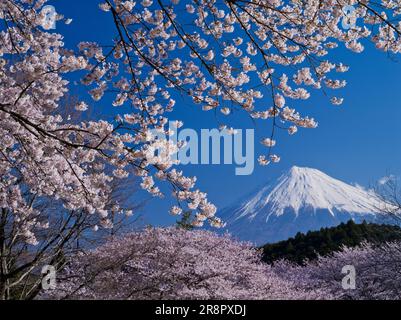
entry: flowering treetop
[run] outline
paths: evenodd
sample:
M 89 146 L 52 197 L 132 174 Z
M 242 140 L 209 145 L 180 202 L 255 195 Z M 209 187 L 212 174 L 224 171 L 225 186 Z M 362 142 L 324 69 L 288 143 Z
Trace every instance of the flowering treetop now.
M 258 251 L 247 244 L 236 242 L 227 236 L 221 237 L 211 232 L 199 230 L 191 231 L 174 228 L 167 229 L 148 229 L 141 232 L 128 234 L 123 237 L 113 239 L 97 249 L 79 254 L 69 261 L 66 268 L 59 275 L 59 284 L 56 290 L 51 292 L 43 292 L 43 298 L 64 299 L 136 300 L 141 299 L 200 299 L 204 300 L 213 299 L 319 299 L 330 298 L 330 295 L 318 289 L 306 290 L 280 278 L 270 266 L 261 262 Z
M 272 153 L 276 129 L 283 128 L 293 135 L 300 128 L 316 128 L 317 121 L 296 112 L 296 101 L 310 98 L 310 88 L 329 90 L 333 105 L 342 104 L 342 98 L 332 95 L 331 91 L 345 86 L 345 81 L 336 78 L 336 73 L 346 72 L 349 67 L 330 59 L 329 53 L 341 43 L 358 54 L 363 51 L 362 39 L 369 38 L 381 50 L 397 54 L 401 47 L 398 17 L 401 12 L 401 1 L 384 0 L 377 2 L 347 0 L 269 1 L 211 1 L 195 0 L 184 3 L 177 0 L 105 1 L 99 7 L 112 16 L 116 30 L 116 38 L 110 39 L 111 47 L 82 41 L 77 51 L 65 49 L 61 35 L 43 30 L 45 16 L 41 10 L 46 0 L 5 0 L 0 3 L 0 138 L 0 207 L 12 211 L 22 235 L 29 243 L 36 244 L 34 229 L 46 227 L 46 223 L 22 195 L 27 191 L 40 197 L 52 197 L 63 202 L 66 208 L 75 209 L 79 208 L 100 216 L 105 227 L 111 224 L 105 205 L 111 181 L 134 173 L 142 178 L 142 187 L 155 196 L 163 195 L 155 180 L 165 180 L 171 183 L 176 198 L 198 212 L 194 223 L 200 227 L 206 220 L 215 227 L 223 224 L 216 216 L 216 207 L 207 200 L 207 195 L 195 188 L 196 177 L 187 177 L 175 168 L 178 163 L 170 156 L 183 147 L 183 141 L 176 144 L 165 138 L 173 133 L 167 128 L 168 116 L 177 102 L 172 98 L 177 92 L 189 97 L 205 111 L 216 110 L 227 116 L 237 109 L 254 119 L 271 120 L 271 128 L 262 142 L 270 151 L 259 158 L 261 165 L 279 161 L 280 157 Z M 79 70 L 86 71 L 82 81 L 95 101 L 99 101 L 106 93 L 114 95 L 113 107 L 130 106 L 132 111 L 119 115 L 114 123 L 98 120 L 76 123 L 63 113 L 59 100 L 68 92 L 67 74 Z M 345 6 L 353 5 L 358 23 L 348 29 L 341 28 Z M 83 113 L 88 108 L 84 101 L 74 107 Z M 178 215 L 183 209 L 177 205 L 170 211 Z M 225 121 L 220 129 L 228 128 Z M 177 127 L 184 125 L 178 120 Z

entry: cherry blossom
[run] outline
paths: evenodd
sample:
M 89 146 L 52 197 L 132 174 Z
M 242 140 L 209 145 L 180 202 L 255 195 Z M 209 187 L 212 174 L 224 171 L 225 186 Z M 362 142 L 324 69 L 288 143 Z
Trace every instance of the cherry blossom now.
M 278 275 L 287 281 L 291 281 L 304 290 L 320 290 L 323 295 L 331 296 L 336 299 L 355 300 L 397 300 L 401 298 L 400 275 L 401 266 L 400 261 L 400 242 L 394 242 L 381 245 L 376 245 L 365 243 L 358 247 L 350 248 L 345 247 L 340 251 L 329 256 L 321 257 L 316 261 L 306 262 L 304 266 L 295 265 L 286 261 L 279 261 L 273 268 Z M 354 268 L 355 272 L 355 289 L 343 288 L 343 279 L 347 275 L 343 273 L 344 266 L 350 266 Z
M 166 119 L 177 103 L 173 98 L 177 93 L 187 96 L 204 111 L 219 110 L 224 117 L 219 127 L 229 128 L 230 114 L 238 110 L 257 120 L 266 120 L 271 143 L 267 143 L 269 148 L 273 147 L 277 131 L 284 128 L 291 136 L 301 128 L 316 128 L 319 124 L 314 118 L 302 115 L 297 111 L 298 100 L 309 100 L 313 88 L 327 91 L 333 105 L 343 104 L 343 98 L 332 96 L 331 91 L 340 89 L 346 85 L 345 81 L 337 78 L 337 74 L 348 71 L 349 67 L 334 58 L 332 51 L 341 45 L 359 54 L 364 48 L 363 41 L 370 38 L 378 48 L 391 53 L 398 53 L 401 47 L 397 25 L 390 22 L 400 14 L 400 1 L 378 3 L 350 0 L 321 2 L 314 0 L 300 2 L 282 1 L 257 2 L 239 1 L 144 1 L 136 3 L 118 0 L 105 0 L 99 7 L 113 17 L 116 31 L 116 38 L 106 48 L 94 43 L 81 42 L 80 52 L 88 59 L 91 67 L 84 83 L 89 86 L 93 99 L 98 100 L 112 87 L 118 91 L 115 95 L 114 106 L 128 104 L 132 106 L 133 113 L 122 115 L 123 123 L 135 128 L 134 140 L 145 144 L 141 150 L 134 150 L 135 158 L 140 165 L 137 173 L 157 177 L 169 177 L 173 185 L 177 183 L 167 173 L 162 175 L 158 172 L 171 170 L 175 164 L 170 161 L 168 152 L 156 159 L 150 156 L 155 149 L 172 149 L 176 148 L 163 142 L 140 139 L 149 130 L 155 128 L 161 132 L 168 132 Z M 349 29 L 342 29 L 343 6 L 354 5 L 357 24 Z M 203 192 L 178 190 L 174 193 L 182 201 L 192 202 L 194 197 L 202 195 L 197 201 L 208 202 Z M 261 165 L 280 161 L 280 156 L 271 154 L 271 150 L 266 156 L 270 161 L 259 158 Z M 148 184 L 143 184 L 149 192 L 156 194 Z M 216 223 L 217 219 L 209 217 L 210 223 Z M 201 204 L 200 209 L 209 206 Z M 384 9 L 387 15 L 380 14 Z M 114 80 L 106 81 L 110 77 Z
M 148 229 L 142 232 L 128 234 L 123 237 L 113 239 L 97 249 L 80 254 L 70 260 L 65 269 L 58 277 L 59 281 L 56 291 L 44 292 L 42 298 L 63 299 L 117 299 L 121 300 L 154 299 L 287 299 L 320 299 L 325 298 L 319 290 L 304 290 L 283 279 L 268 265 L 261 262 L 259 252 L 247 244 L 237 242 L 226 236 L 219 236 L 209 231 L 190 231 L 173 228 L 166 229 Z
M 75 211 L 83 210 L 101 220 L 100 227 L 112 228 L 112 211 L 107 205 L 112 183 L 131 175 L 140 176 L 142 187 L 154 197 L 164 197 L 160 183 L 168 181 L 171 193 L 180 203 L 180 207 L 196 210 L 194 225 L 201 226 L 206 222 L 214 226 L 225 225 L 216 215 L 217 209 L 208 199 L 207 194 L 196 187 L 196 177 L 187 177 L 175 168 L 179 164 L 174 156 L 183 146 L 169 139 L 174 130 L 168 129 L 169 115 L 176 107 L 177 96 L 184 95 L 203 111 L 211 111 L 224 118 L 220 125 L 234 135 L 237 131 L 229 123 L 231 114 L 237 111 L 257 121 L 265 121 L 266 143 L 271 150 L 277 139 L 277 131 L 284 130 L 291 135 L 304 128 L 311 129 L 318 127 L 318 120 L 298 112 L 300 103 L 307 103 L 314 90 L 323 90 L 335 106 L 344 102 L 337 92 L 347 84 L 340 76 L 350 68 L 334 57 L 333 50 L 340 46 L 360 54 L 371 40 L 376 48 L 393 55 L 401 52 L 401 44 L 398 20 L 401 13 L 401 1 L 318 0 L 296 1 L 219 1 L 215 0 L 179 1 L 149 0 L 137 1 L 106 0 L 98 6 L 114 21 L 115 37 L 100 44 L 83 40 L 77 48 L 65 48 L 61 34 L 47 31 L 42 10 L 45 0 L 2 0 L 0 4 L 0 127 L 0 208 L 12 213 L 20 237 L 31 246 L 41 246 L 37 236 L 49 222 L 27 199 L 27 195 L 60 201 L 66 210 Z M 113 122 L 98 118 L 75 121 L 62 105 L 71 88 L 70 75 L 85 73 L 79 84 L 88 91 L 71 107 L 84 114 L 91 104 L 95 109 L 104 102 L 104 97 L 111 97 L 116 111 L 120 113 Z M 356 25 L 344 30 L 340 25 L 344 18 L 342 7 L 354 5 Z M 282 158 L 270 151 L 259 157 L 259 164 L 277 163 Z M 177 129 L 184 124 L 178 118 Z

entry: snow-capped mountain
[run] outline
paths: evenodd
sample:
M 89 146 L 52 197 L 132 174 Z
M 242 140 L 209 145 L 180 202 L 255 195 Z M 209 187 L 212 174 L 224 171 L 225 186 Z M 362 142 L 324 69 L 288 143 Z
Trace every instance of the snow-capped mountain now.
M 360 187 L 353 186 L 333 178 L 318 170 L 309 168 L 293 167 L 273 183 L 266 186 L 243 201 L 223 210 L 219 215 L 227 224 L 226 228 L 232 235 L 242 240 L 250 241 L 259 245 L 286 239 L 293 236 L 298 232 L 303 232 L 320 229 L 322 227 L 334 226 L 351 219 L 357 222 L 376 220 L 377 214 L 381 205 L 380 201 L 375 194 Z

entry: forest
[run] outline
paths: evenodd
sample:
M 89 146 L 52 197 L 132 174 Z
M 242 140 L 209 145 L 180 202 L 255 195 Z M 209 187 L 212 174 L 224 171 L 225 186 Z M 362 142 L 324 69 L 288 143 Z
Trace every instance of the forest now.
M 359 246 L 364 242 L 379 245 L 388 242 L 401 241 L 401 228 L 393 225 L 383 225 L 368 223 L 357 224 L 350 220 L 349 222 L 341 224 L 335 227 L 327 228 L 323 228 L 318 231 L 310 231 L 305 234 L 299 233 L 293 238 L 280 242 L 266 245 L 262 247 L 263 253 L 263 261 L 270 263 L 279 260 L 284 259 L 301 264 L 308 260 L 314 260 L 321 256 L 327 256 L 336 252 L 341 251 L 342 247 L 347 247 L 351 248 Z

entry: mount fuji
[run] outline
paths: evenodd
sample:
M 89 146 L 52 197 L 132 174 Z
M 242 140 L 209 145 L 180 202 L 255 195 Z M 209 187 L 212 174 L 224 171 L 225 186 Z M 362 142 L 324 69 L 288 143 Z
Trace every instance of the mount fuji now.
M 227 223 L 224 229 L 237 238 L 252 242 L 258 245 L 287 239 L 299 232 L 306 232 L 310 230 L 317 230 L 323 227 L 335 226 L 351 219 L 357 222 L 367 221 L 372 222 L 377 220 L 381 205 L 379 197 L 372 192 L 359 187 L 353 186 L 333 178 L 318 170 L 309 168 L 292 167 L 289 171 L 284 174 L 274 182 L 267 185 L 242 201 L 222 210 L 218 215 Z

